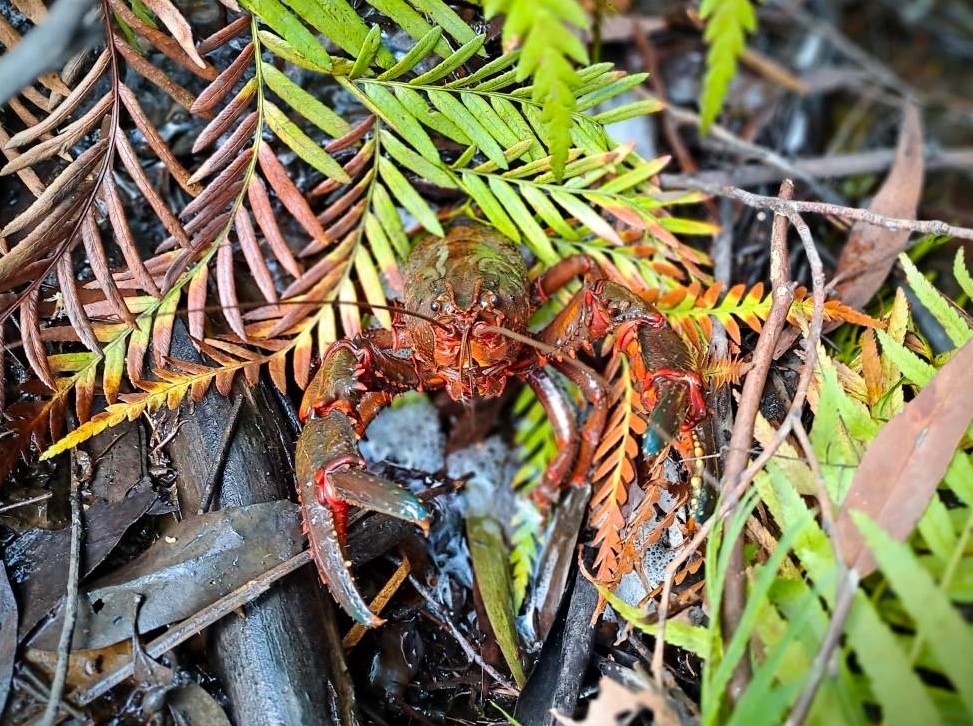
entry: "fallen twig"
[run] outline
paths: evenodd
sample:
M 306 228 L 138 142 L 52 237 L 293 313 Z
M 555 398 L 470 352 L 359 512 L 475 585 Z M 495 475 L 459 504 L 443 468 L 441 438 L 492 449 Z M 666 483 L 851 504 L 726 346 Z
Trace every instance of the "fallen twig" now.
M 735 186 L 739 188 L 778 182 L 788 175 L 783 170 L 766 164 L 751 164 L 729 170 L 709 170 L 691 174 L 661 174 L 660 179 L 665 188 L 687 188 Z M 889 169 L 895 158 L 895 149 L 878 149 L 856 153 L 828 155 L 824 157 L 795 159 L 792 163 L 793 167 L 814 178 L 851 176 L 876 173 Z M 946 149 L 927 147 L 924 151 L 924 162 L 927 169 L 958 168 L 973 168 L 973 149 L 965 147 Z
M 748 457 L 747 451 L 753 439 L 754 426 L 777 341 L 787 323 L 787 316 L 794 297 L 795 286 L 789 279 L 787 240 L 788 217 L 778 214 L 774 219 L 771 240 L 770 270 L 773 294 L 770 314 L 756 345 L 752 358 L 752 366 L 744 382 L 734 423 L 720 491 L 726 491 L 736 487 L 738 478 L 745 468 Z M 741 537 L 734 543 L 726 574 L 722 612 L 726 633 L 731 633 L 738 627 L 745 605 L 746 595 L 743 550 L 743 541 Z M 744 657 L 739 660 L 729 687 L 731 698 L 735 700 L 743 691 L 750 677 L 749 660 Z M 779 196 L 787 201 L 793 197 L 794 185 L 788 179 L 780 185 Z M 728 511 L 733 512 L 736 502 Z
M 156 660 L 192 636 L 208 627 L 226 615 L 253 600 L 268 590 L 275 582 L 311 561 L 310 551 L 305 550 L 271 569 L 174 626 L 165 633 L 152 641 L 145 649 L 145 654 Z M 134 674 L 134 661 L 130 660 L 121 666 L 104 674 L 94 683 L 69 695 L 71 700 L 79 705 L 86 705 Z
M 58 713 L 66 679 L 72 638 L 77 615 L 77 604 L 81 553 L 82 527 L 80 494 L 81 484 L 81 476 L 79 472 L 79 458 L 87 455 L 72 449 L 69 498 L 71 515 L 71 533 L 70 550 L 62 626 L 57 651 L 57 660 L 49 696 L 41 722 L 45 726 L 52 726 Z
M 380 614 L 399 588 L 411 571 L 411 565 L 408 559 L 404 557 L 397 568 L 381 590 L 369 604 L 369 608 L 376 614 Z M 356 622 L 342 640 L 342 646 L 347 651 L 352 650 L 360 641 L 369 630 L 366 626 Z
M 4 513 L 11 510 L 25 506 L 42 502 L 51 498 L 52 494 L 49 492 L 30 498 L 22 501 L 9 504 L 0 507 L 0 513 Z
M 858 221 L 892 230 L 907 230 L 918 233 L 952 237 L 960 239 L 973 240 L 973 229 L 953 226 L 941 220 L 913 220 L 887 217 L 868 210 L 827 203 L 783 199 L 751 193 L 737 187 L 700 184 L 686 189 L 734 199 L 754 208 L 765 209 L 789 216 L 810 213 L 835 216 Z

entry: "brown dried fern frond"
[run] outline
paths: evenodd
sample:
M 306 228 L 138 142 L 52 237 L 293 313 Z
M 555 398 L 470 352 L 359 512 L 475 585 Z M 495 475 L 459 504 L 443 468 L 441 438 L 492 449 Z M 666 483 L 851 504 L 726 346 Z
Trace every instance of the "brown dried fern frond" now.
M 62 85 L 41 103 L 42 89 L 26 87 L 20 96 L 45 113 L 40 117 L 20 111 L 26 107 L 15 99 L 9 104 L 15 115 L 0 132 L 5 165 L 0 170 L 0 176 L 16 175 L 34 201 L 5 223 L 0 235 L 5 244 L 0 261 L 0 322 L 19 310 L 20 335 L 28 364 L 47 391 L 8 410 L 0 477 L 4 479 L 20 450 L 32 440 L 42 444 L 49 433 L 59 436 L 70 392 L 76 392 L 76 412 L 82 422 L 90 416 L 97 379 L 101 376 L 106 399 L 114 402 L 127 357 L 130 376 L 140 376 L 138 349 L 146 347 L 146 327 L 138 314 L 147 308 L 135 299 L 141 295 L 164 307 L 164 292 L 146 264 L 133 228 L 130 199 L 137 195 L 160 228 L 185 239 L 185 231 L 145 167 L 157 163 L 191 196 L 199 190 L 150 120 L 123 75 L 123 67 L 162 88 L 179 103 L 192 105 L 193 95 L 145 58 L 120 34 L 112 9 L 124 20 L 125 12 L 104 4 L 102 22 L 106 48 L 75 57 L 58 77 Z M 128 27 L 203 81 L 215 77 L 216 70 L 197 56 L 187 21 L 165 0 L 149 2 L 164 25 L 177 31 L 174 40 L 134 18 Z M 45 343 L 55 339 L 80 342 L 88 353 L 49 355 Z M 42 287 L 52 283 L 59 291 L 56 299 L 65 319 L 60 323 L 41 296 Z M 74 266 L 79 246 L 94 278 L 89 286 L 79 283 Z M 130 281 L 123 280 L 111 268 L 112 255 L 105 243 L 114 242 Z M 30 19 L 44 21 L 41 13 Z

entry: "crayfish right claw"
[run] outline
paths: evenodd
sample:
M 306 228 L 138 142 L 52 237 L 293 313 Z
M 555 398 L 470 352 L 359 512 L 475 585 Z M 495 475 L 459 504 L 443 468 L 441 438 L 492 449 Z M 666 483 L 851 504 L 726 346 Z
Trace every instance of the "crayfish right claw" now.
M 378 627 L 385 621 L 373 613 L 356 586 L 350 570 L 350 563 L 345 559 L 342 544 L 339 540 L 334 514 L 329 506 L 318 502 L 315 481 L 302 482 L 299 488 L 305 531 L 308 536 L 312 557 L 321 578 L 328 587 L 335 599 L 354 620 L 368 627 Z
M 357 621 L 372 628 L 383 623 L 370 609 L 355 585 L 344 551 L 349 506 L 355 506 L 414 523 L 428 533 L 430 518 L 427 508 L 409 491 L 366 470 L 364 461 L 359 454 L 354 424 L 347 414 L 338 408 L 333 408 L 318 418 L 312 418 L 306 423 L 297 445 L 296 466 L 304 525 L 313 558 L 321 577 L 341 606 Z

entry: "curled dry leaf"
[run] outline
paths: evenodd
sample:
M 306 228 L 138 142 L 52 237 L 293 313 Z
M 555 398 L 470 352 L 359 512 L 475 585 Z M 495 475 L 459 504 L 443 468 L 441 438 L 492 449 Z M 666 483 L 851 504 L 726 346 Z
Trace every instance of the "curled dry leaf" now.
M 853 227 L 840 256 L 836 274 L 840 280 L 836 287 L 837 294 L 844 303 L 855 308 L 862 308 L 878 290 L 887 276 L 899 253 L 904 250 L 910 234 L 908 230 L 892 230 L 858 221 Z M 923 136 L 919 109 L 909 102 L 905 107 L 897 147 L 895 161 L 881 188 L 872 200 L 869 210 L 888 217 L 914 219 L 923 187 L 924 164 L 923 157 Z
M 200 57 L 196 50 L 190 25 L 176 7 L 168 0 L 145 0 L 145 3 L 165 26 L 169 29 L 176 41 L 185 52 L 201 69 L 207 65 Z
M 946 472 L 952 457 L 973 416 L 973 388 L 970 384 L 970 371 L 973 367 L 973 341 L 964 345 L 953 358 L 941 368 L 926 387 L 881 429 L 866 451 L 857 469 L 837 523 L 837 528 L 844 562 L 863 577 L 872 572 L 877 564 L 851 517 L 851 511 L 860 511 L 898 540 L 904 540 L 913 530 Z
M 576 721 L 556 712 L 555 717 L 559 723 L 579 726 L 583 724 L 600 726 L 604 724 L 623 723 L 622 717 L 626 714 L 633 716 L 645 710 L 650 710 L 654 717 L 653 723 L 663 726 L 683 726 L 689 721 L 683 718 L 680 711 L 665 693 L 659 691 L 655 684 L 647 679 L 639 679 L 644 687 L 640 690 L 632 690 L 608 677 L 603 677 L 599 682 L 599 695 L 590 703 L 587 717 L 582 721 Z

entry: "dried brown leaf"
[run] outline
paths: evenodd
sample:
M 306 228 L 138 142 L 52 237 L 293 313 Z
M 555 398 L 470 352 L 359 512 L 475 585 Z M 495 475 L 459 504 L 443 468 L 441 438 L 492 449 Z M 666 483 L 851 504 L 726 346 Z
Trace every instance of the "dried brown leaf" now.
M 202 265 L 190 281 L 187 294 L 188 320 L 188 325 L 190 336 L 200 342 L 205 336 L 205 310 L 207 294 L 208 275 L 208 268 Z
M 208 213 L 199 215 L 187 224 L 187 231 L 193 232 L 192 246 L 188 251 L 190 257 L 194 257 L 218 237 L 225 229 L 230 217 L 230 213 L 227 209 L 212 217 Z
M 113 10 L 133 31 L 174 62 L 194 74 L 209 81 L 214 79 L 218 75 L 218 71 L 211 65 L 205 62 L 199 56 L 191 43 L 191 32 L 184 19 L 180 17 L 185 26 L 185 35 L 189 36 L 190 43 L 188 51 L 180 41 L 179 37 L 171 37 L 144 22 L 121 0 L 108 0 Z M 160 17 L 165 25 L 165 18 Z
M 165 274 L 162 286 L 162 290 L 169 290 L 199 255 L 223 234 L 227 232 L 230 219 L 230 212 L 224 212 L 211 220 L 193 239 L 193 246 L 188 249 L 179 251 L 179 255 L 174 259 Z
M 287 388 L 287 359 L 285 355 L 280 354 L 271 358 L 268 364 L 268 370 L 272 381 L 279 391 L 286 394 Z
M 245 145 L 251 142 L 258 118 L 258 113 L 254 111 L 241 121 L 233 133 L 200 167 L 190 178 L 190 183 L 196 183 L 213 173 L 221 169 L 243 149 Z
M 200 114 L 210 111 L 222 101 L 240 79 L 252 60 L 254 49 L 252 41 L 238 55 L 225 70 L 216 77 L 200 94 L 190 109 L 192 113 Z
M 125 211 L 112 175 L 108 174 L 101 185 L 101 194 L 106 206 L 115 241 L 122 252 L 128 267 L 141 288 L 157 299 L 161 295 L 160 291 L 154 280 L 145 267 L 125 215 Z
M 103 159 L 103 155 L 107 148 L 107 141 L 99 141 L 84 152 L 76 159 L 63 169 L 38 198 L 25 210 L 7 224 L 2 233 L 8 237 L 26 228 L 33 226 L 37 221 L 46 216 L 83 182 L 96 164 Z
M 77 218 L 79 206 L 72 197 L 64 200 L 33 229 L 30 234 L 26 237 L 7 254 L 0 258 L 0 290 L 10 290 L 27 281 L 24 276 L 26 270 L 56 251 L 67 235 L 71 233 L 73 221 Z
M 131 327 L 135 327 L 135 317 L 129 310 L 112 276 L 99 229 L 94 218 L 93 209 L 82 222 L 82 239 L 85 249 L 87 260 L 102 291 L 118 317 Z
M 8 100 L 8 104 L 25 126 L 32 126 L 39 123 L 40 119 L 32 112 L 27 107 L 20 99 L 15 97 Z M 49 100 L 35 89 L 30 86 L 20 90 L 22 97 L 36 107 L 42 109 L 47 110 Z
M 861 309 L 880 288 L 900 252 L 905 249 L 910 234 L 908 230 L 892 230 L 858 221 L 852 228 L 847 242 L 840 255 L 836 275 L 840 279 L 835 289 L 840 299 L 851 307 Z M 883 184 L 869 205 L 869 211 L 889 217 L 914 219 L 923 187 L 924 171 L 923 135 L 919 109 L 910 102 L 905 107 L 894 162 Z
M 338 266 L 331 267 L 323 277 L 300 301 L 287 301 L 291 303 L 284 308 L 285 313 L 281 318 L 270 330 L 267 336 L 271 338 L 288 332 L 295 326 L 320 307 L 321 303 L 329 296 L 333 296 L 334 289 L 340 284 L 349 263 L 346 261 Z
M 118 89 L 119 96 L 122 102 L 136 126 L 145 138 L 149 146 L 177 182 L 193 198 L 201 192 L 201 186 L 188 183 L 189 173 L 174 155 L 145 114 L 132 91 L 124 84 L 119 84 Z
M 92 352 L 100 355 L 101 349 L 89 319 L 79 298 L 76 280 L 74 274 L 74 267 L 71 250 L 68 250 L 60 259 L 57 264 L 57 272 L 60 292 L 65 311 L 72 326 L 77 333 L 82 343 Z
M 203 189 L 201 193 L 179 213 L 182 218 L 187 219 L 195 215 L 208 213 L 212 215 L 222 210 L 223 206 L 240 190 L 244 182 L 243 173 L 253 154 L 252 147 L 240 154 L 212 181 Z
M 360 181 L 350 188 L 340 197 L 329 204 L 325 211 L 318 215 L 318 219 L 322 225 L 329 224 L 336 219 L 349 207 L 359 199 L 368 187 L 374 177 L 375 171 L 374 166 Z
M 35 25 L 39 24 L 47 15 L 47 8 L 41 0 L 13 0 L 13 5 L 26 17 Z
M 299 278 L 303 273 L 303 269 L 296 259 L 283 237 L 277 222 L 269 196 L 262 180 L 254 177 L 248 188 L 248 197 L 254 217 L 275 257 L 284 269 L 295 278 Z
M 199 55 L 196 50 L 190 25 L 176 7 L 168 0 L 142 0 L 152 10 L 159 19 L 170 31 L 176 41 L 189 57 L 201 68 L 205 68 L 206 64 Z
M 19 132 L 6 142 L 6 148 L 18 148 L 39 138 L 44 134 L 57 128 L 85 99 L 93 87 L 108 67 L 110 58 L 110 53 L 106 49 L 100 55 L 86 75 L 75 87 L 55 111 L 35 125 Z
M 346 134 L 329 142 L 324 146 L 324 150 L 329 153 L 333 153 L 346 148 L 359 141 L 374 125 L 375 116 L 373 114 L 366 117 L 349 130 Z
M 280 200 L 298 223 L 306 230 L 313 240 L 317 240 L 327 243 L 331 242 L 324 229 L 318 221 L 303 195 L 290 178 L 290 176 L 277 158 L 274 152 L 267 143 L 260 143 L 258 154 L 258 161 L 268 183 L 275 192 Z
M 356 177 L 371 159 L 374 151 L 375 145 L 370 141 L 365 143 L 352 159 L 343 166 L 346 173 L 352 178 Z M 310 196 L 320 196 L 331 193 L 341 187 L 342 183 L 332 179 L 325 179 L 310 191 Z
M 313 286 L 326 275 L 337 267 L 342 266 L 351 260 L 359 240 L 356 234 L 349 234 L 343 239 L 340 244 L 327 254 L 287 287 L 281 295 L 284 299 L 300 295 Z
M 56 384 L 49 366 L 45 348 L 40 336 L 38 311 L 39 303 L 39 290 L 35 289 L 26 296 L 20 307 L 20 329 L 24 352 L 32 368 L 40 380 L 52 391 L 56 391 Z
M 943 366 L 917 396 L 883 427 L 868 447 L 857 469 L 836 525 L 844 562 L 865 578 L 877 565 L 849 513 L 860 510 L 893 537 L 901 541 L 911 533 L 946 472 L 951 460 L 973 417 L 973 387 L 970 383 L 970 372 L 973 368 L 973 341 L 963 346 L 950 361 Z
M 255 230 L 249 214 L 245 206 L 241 205 L 236 212 L 235 221 L 235 228 L 245 259 L 257 285 L 267 302 L 273 303 L 277 301 L 277 296 L 272 274 L 260 249 Z
M 58 135 L 33 147 L 5 165 L 0 171 L 0 176 L 7 175 L 68 150 L 82 139 L 93 127 L 99 123 L 111 106 L 113 98 L 111 94 L 107 94 L 82 116 L 70 124 Z
M 330 227 L 326 231 L 326 237 L 329 239 L 339 239 L 354 228 L 359 222 L 368 204 L 368 199 L 362 199 L 357 203 L 349 211 Z M 300 257 L 305 257 L 323 251 L 327 245 L 324 242 L 317 240 L 310 243 L 298 253 Z
M 43 193 L 45 186 L 35 172 L 30 167 L 17 172 L 18 176 L 27 188 L 34 196 L 38 196 Z M 6 159 L 11 160 L 17 158 L 20 154 L 12 149 L 6 147 L 12 139 L 0 125 L 0 148 Z M 2 234 L 0 234 L 0 244 L 2 244 Z
M 211 35 L 201 41 L 197 46 L 197 50 L 202 56 L 221 46 L 241 33 L 249 26 L 251 19 L 249 15 L 242 15 Z
M 217 252 L 216 273 L 218 292 L 224 317 L 234 333 L 246 341 L 247 337 L 235 285 L 233 255 L 232 246 L 228 236 L 222 240 Z
M 192 152 L 198 153 L 212 143 L 229 130 L 236 120 L 245 109 L 254 96 L 257 86 L 255 78 L 250 80 L 240 90 L 235 96 L 207 125 L 200 133 L 193 145 Z
M 119 133 L 116 138 L 116 150 L 122 163 L 163 226 L 181 247 L 188 247 L 190 243 L 188 236 L 179 221 L 159 194 L 146 175 L 136 154 L 125 134 Z
M 130 66 L 146 79 L 155 85 L 186 109 L 190 110 L 195 100 L 194 96 L 185 88 L 171 79 L 167 74 L 144 58 L 131 48 L 123 38 L 115 36 L 114 41 L 115 47 Z M 201 113 L 204 117 L 209 118 L 205 113 Z

